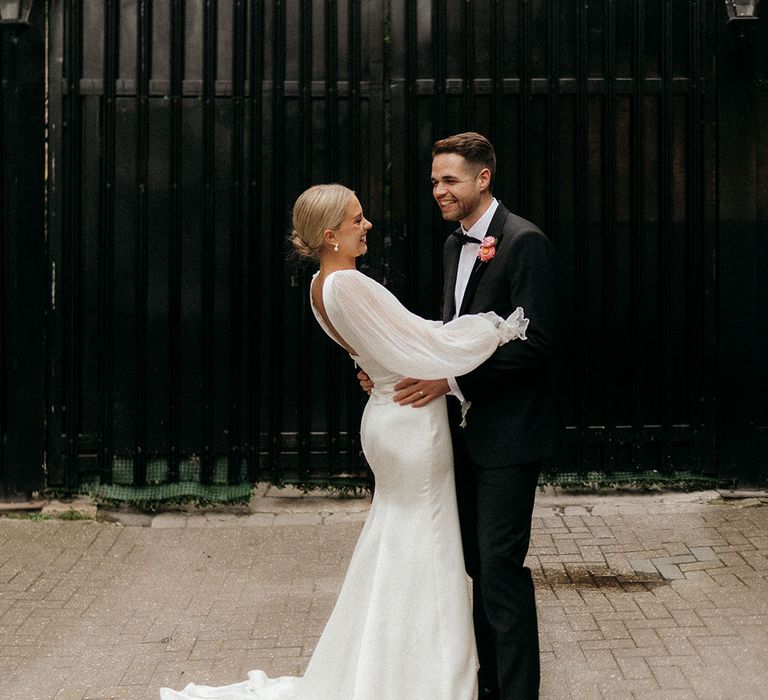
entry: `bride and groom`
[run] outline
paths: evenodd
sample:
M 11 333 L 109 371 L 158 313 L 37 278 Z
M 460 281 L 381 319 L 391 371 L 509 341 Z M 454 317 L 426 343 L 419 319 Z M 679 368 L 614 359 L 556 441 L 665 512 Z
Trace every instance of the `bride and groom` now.
M 444 219 L 461 225 L 444 245 L 444 295 L 442 321 L 427 321 L 409 312 L 386 289 L 355 269 L 355 259 L 367 251 L 366 235 L 371 228 L 354 193 L 339 185 L 318 185 L 304 192 L 294 205 L 292 243 L 299 254 L 321 261 L 311 285 L 311 307 L 321 328 L 361 367 L 360 382 L 369 395 L 360 426 L 363 450 L 376 478 L 376 493 L 335 606 L 303 676 L 272 678 L 253 670 L 246 681 L 218 688 L 189 684 L 183 691 L 161 689 L 161 700 L 201 698 L 276 700 L 449 700 L 537 698 L 539 686 L 539 645 L 533 581 L 524 561 L 529 544 L 533 503 L 542 460 L 557 451 L 561 430 L 551 368 L 557 283 L 553 248 L 536 226 L 513 214 L 491 195 L 496 156 L 488 139 L 471 131 L 441 140 L 433 146 L 432 191 Z M 465 570 L 473 580 L 471 602 Z

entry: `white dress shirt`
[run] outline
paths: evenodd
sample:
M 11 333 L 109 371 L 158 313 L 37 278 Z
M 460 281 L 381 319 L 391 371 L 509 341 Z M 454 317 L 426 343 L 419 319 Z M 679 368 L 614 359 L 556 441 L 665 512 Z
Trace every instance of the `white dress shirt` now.
M 479 245 L 468 243 L 462 246 L 458 262 L 456 282 L 454 291 L 455 307 L 454 319 L 458 316 L 469 279 L 479 252 Z M 486 236 L 489 226 L 498 206 L 498 201 L 493 197 L 491 203 L 485 212 L 468 231 L 462 228 L 463 233 L 478 240 L 478 244 Z M 451 390 L 450 394 L 454 395 L 463 403 L 465 399 L 454 377 L 447 378 Z

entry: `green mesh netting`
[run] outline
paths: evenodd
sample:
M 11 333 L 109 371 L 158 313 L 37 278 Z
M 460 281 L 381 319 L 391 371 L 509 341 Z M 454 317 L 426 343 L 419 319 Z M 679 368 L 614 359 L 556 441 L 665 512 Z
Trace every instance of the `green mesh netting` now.
M 212 467 L 209 483 L 202 484 L 202 465 L 197 455 L 179 461 L 176 479 L 172 472 L 168 460 L 162 456 L 146 459 L 146 478 L 142 484 L 135 483 L 134 459 L 128 455 L 114 458 L 112 471 L 109 480 L 105 482 L 102 475 L 94 472 L 81 474 L 81 483 L 76 491 L 88 494 L 100 501 L 131 503 L 153 509 L 162 502 L 235 503 L 247 503 L 254 485 L 248 478 L 248 466 L 245 459 L 241 460 L 235 483 L 229 483 L 230 475 L 229 460 L 225 457 L 217 457 Z M 300 477 L 295 469 L 279 476 L 279 483 L 297 485 L 307 490 L 326 489 L 338 493 L 359 492 L 366 489 L 369 483 L 364 472 L 356 473 L 319 473 Z
M 164 458 L 151 458 L 146 461 L 146 482 L 140 485 L 134 483 L 134 469 L 133 460 L 129 457 L 116 457 L 113 462 L 112 476 L 108 484 L 95 481 L 85 484 L 80 488 L 100 500 L 131 502 L 150 502 L 194 500 L 223 503 L 248 500 L 252 486 L 247 479 L 247 465 L 244 459 L 241 463 L 237 483 L 233 484 L 229 483 L 229 466 L 227 458 L 218 458 L 213 465 L 210 483 L 206 484 L 201 483 L 202 470 L 200 460 L 196 457 L 180 460 L 177 479 L 173 479 L 168 460 Z
M 147 460 L 146 467 L 146 486 L 170 485 L 170 482 L 201 482 L 201 462 L 197 457 L 180 460 L 179 466 L 178 479 L 172 479 L 168 460 L 161 458 L 152 458 Z M 113 462 L 111 483 L 118 485 L 133 485 L 134 473 L 133 459 L 126 457 L 116 457 Z M 229 467 L 227 458 L 221 457 L 215 460 L 212 471 L 211 480 L 211 485 L 228 485 L 228 477 Z M 247 481 L 247 463 L 242 459 L 240 466 L 239 480 L 243 482 Z
M 132 458 L 125 457 L 114 459 L 111 483 L 100 483 L 96 480 L 83 484 L 80 489 L 97 499 L 114 502 L 158 504 L 165 501 L 197 501 L 209 503 L 248 502 L 253 485 L 248 480 L 245 460 L 241 463 L 238 484 L 228 484 L 229 466 L 226 458 L 218 458 L 213 465 L 211 484 L 201 484 L 201 462 L 195 457 L 183 460 L 179 464 L 178 481 L 172 481 L 168 461 L 162 458 L 148 459 L 146 467 L 146 484 L 138 485 L 133 483 L 134 472 Z M 559 472 L 553 470 L 543 472 L 539 480 L 541 486 L 554 486 L 566 489 L 599 489 L 622 488 L 693 490 L 715 488 L 720 483 L 717 477 L 689 471 L 675 471 L 663 472 L 655 470 L 606 472 L 600 471 L 576 472 Z M 287 478 L 284 483 L 295 483 L 312 488 L 327 486 L 342 491 L 345 485 L 358 489 L 367 487 L 365 480 L 348 476 L 323 478 L 315 475 L 305 481 Z
M 137 503 L 141 502 L 179 500 L 196 500 L 223 503 L 248 501 L 252 487 L 250 483 L 244 483 L 236 485 L 206 485 L 195 482 L 183 481 L 178 483 L 160 484 L 142 487 L 114 484 L 101 484 L 86 486 L 86 490 L 95 498 L 103 500 Z
M 552 471 L 542 473 L 539 480 L 540 485 L 552 485 L 567 488 L 619 488 L 632 486 L 642 488 L 668 488 L 690 490 L 712 488 L 717 487 L 720 481 L 718 477 L 697 472 L 685 471 L 675 471 L 663 472 L 654 470 L 644 471 L 627 471 L 605 472 L 601 471 L 575 472 L 561 472 Z

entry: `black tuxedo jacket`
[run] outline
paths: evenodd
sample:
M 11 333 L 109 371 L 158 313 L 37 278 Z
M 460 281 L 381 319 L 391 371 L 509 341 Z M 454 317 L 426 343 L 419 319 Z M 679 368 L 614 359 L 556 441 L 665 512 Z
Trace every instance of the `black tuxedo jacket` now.
M 553 358 L 559 290 L 555 252 L 550 241 L 534 224 L 511 213 L 500 203 L 485 235 L 497 237 L 495 256 L 488 262 L 476 261 L 464 295 L 460 315 L 492 311 L 505 318 L 521 305 L 529 322 L 526 341 L 516 340 L 503 345 L 485 362 L 469 374 L 455 378 L 465 398 L 472 403 L 465 428 L 459 430 L 452 410 L 452 430 L 455 440 L 462 440 L 471 459 L 480 467 L 493 468 L 551 457 L 560 447 L 562 436 L 562 422 L 555 389 Z M 461 244 L 454 236 L 449 236 L 444 246 L 443 321 L 448 322 L 455 314 L 455 284 Z

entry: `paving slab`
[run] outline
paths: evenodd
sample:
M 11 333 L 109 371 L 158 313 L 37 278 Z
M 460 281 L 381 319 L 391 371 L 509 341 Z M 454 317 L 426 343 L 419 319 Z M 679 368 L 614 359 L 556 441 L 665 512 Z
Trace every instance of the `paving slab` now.
M 367 499 L 336 499 L 261 486 L 246 509 L 178 510 L 153 515 L 102 511 L 92 520 L 59 520 L 55 513 L 94 513 L 79 502 L 49 509 L 50 519 L 0 517 L 0 700 L 76 700 L 118 698 L 157 700 L 160 685 L 180 687 L 191 679 L 221 685 L 242 679 L 249 668 L 262 668 L 272 675 L 302 673 L 331 610 L 369 506 Z M 536 582 L 542 656 L 542 698 L 768 698 L 768 665 L 764 662 L 768 639 L 768 503 L 721 498 L 715 491 L 686 494 L 566 494 L 548 490 L 537 497 L 528 562 Z

